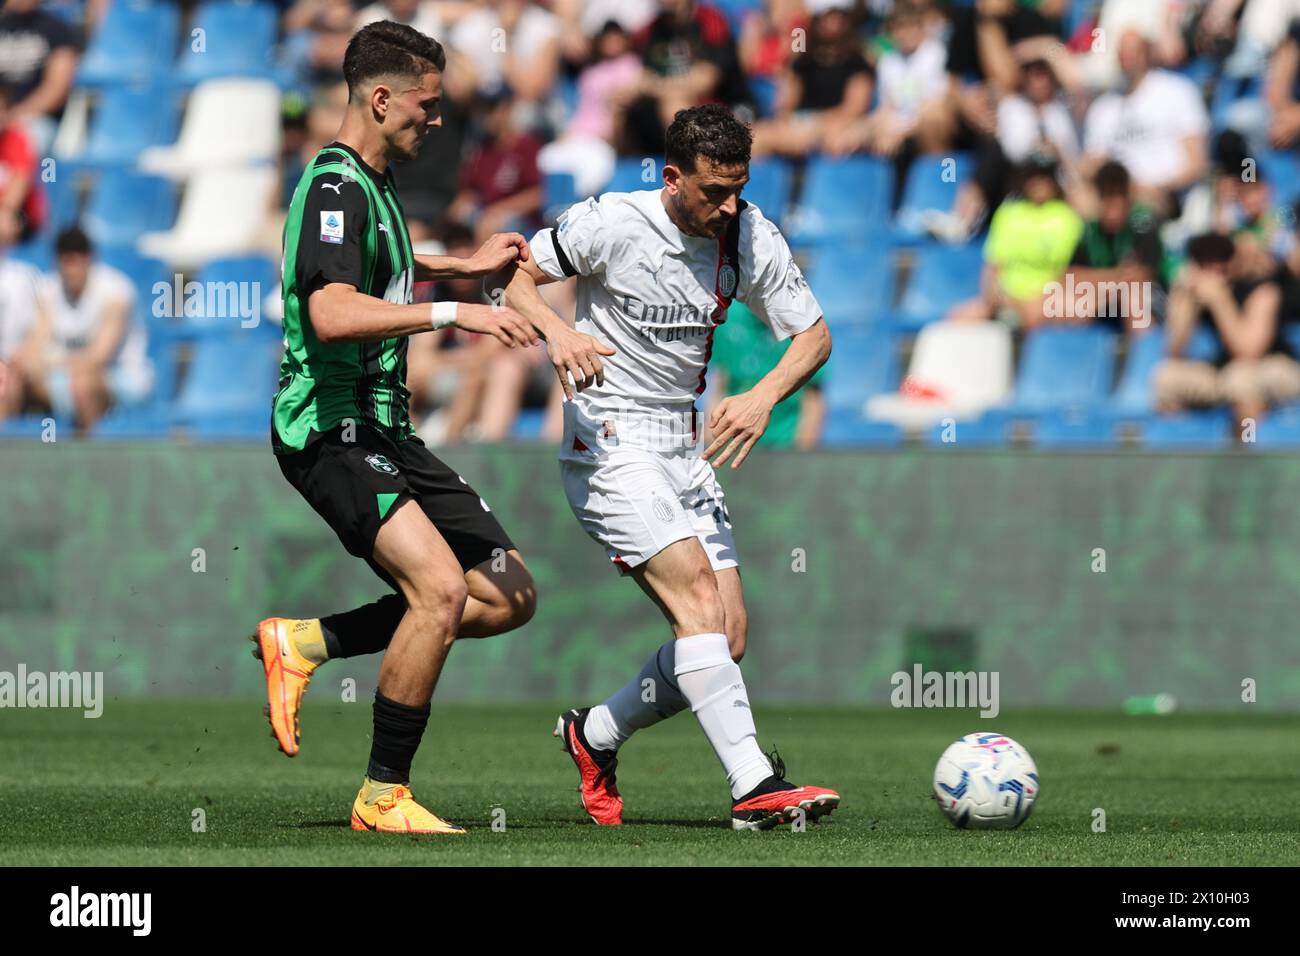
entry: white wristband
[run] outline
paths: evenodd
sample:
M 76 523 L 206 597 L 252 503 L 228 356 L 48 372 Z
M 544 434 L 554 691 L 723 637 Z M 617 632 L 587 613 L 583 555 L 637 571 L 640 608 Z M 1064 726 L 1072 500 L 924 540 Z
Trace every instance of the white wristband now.
M 455 324 L 459 302 L 433 302 L 431 312 L 431 320 L 432 328 L 436 330 Z

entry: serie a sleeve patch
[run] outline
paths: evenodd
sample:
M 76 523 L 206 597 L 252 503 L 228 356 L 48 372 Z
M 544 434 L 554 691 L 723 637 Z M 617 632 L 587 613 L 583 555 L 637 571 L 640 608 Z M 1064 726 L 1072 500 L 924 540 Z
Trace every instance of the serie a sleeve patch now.
M 338 244 L 342 244 L 344 240 L 344 211 L 321 211 L 320 241 Z

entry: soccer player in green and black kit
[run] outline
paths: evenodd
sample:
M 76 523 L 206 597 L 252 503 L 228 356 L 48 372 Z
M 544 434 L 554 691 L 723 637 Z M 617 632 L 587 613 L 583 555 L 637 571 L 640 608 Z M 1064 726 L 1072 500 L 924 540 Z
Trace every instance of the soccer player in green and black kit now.
M 285 226 L 283 269 L 285 355 L 273 408 L 272 441 L 282 472 L 353 553 L 396 590 L 371 605 L 320 619 L 268 618 L 252 637 L 265 670 L 272 728 L 282 751 L 293 757 L 299 746 L 298 706 L 313 669 L 327 659 L 384 651 L 375 701 L 373 743 L 367 775 L 353 806 L 351 825 L 357 830 L 438 833 L 464 832 L 416 803 L 409 788 L 409 768 L 428 721 L 430 700 L 450 646 L 457 637 L 482 637 L 511 630 L 529 621 L 535 607 L 535 586 L 517 550 L 481 497 L 413 434 L 405 382 L 407 336 L 447 324 L 496 337 L 511 347 L 536 344 L 539 336 L 516 312 L 497 306 L 411 303 L 416 280 L 487 275 L 528 254 L 522 235 L 496 235 L 468 260 L 414 255 L 388 163 L 414 157 L 428 133 L 438 125 L 444 53 L 439 43 L 407 26 L 381 20 L 360 30 L 349 43 L 343 64 L 350 100 L 337 140 L 317 153 L 296 188 Z

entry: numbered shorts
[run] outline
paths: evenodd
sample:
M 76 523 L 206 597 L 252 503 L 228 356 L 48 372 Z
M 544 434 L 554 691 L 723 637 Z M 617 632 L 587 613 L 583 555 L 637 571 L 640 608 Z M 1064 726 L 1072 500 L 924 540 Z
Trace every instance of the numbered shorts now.
M 641 564 L 674 542 L 693 537 L 700 541 L 714 570 L 739 566 L 724 494 L 711 466 L 697 455 L 668 455 L 646 450 L 622 448 L 598 458 L 560 461 L 565 496 L 579 522 L 591 537 L 601 544 L 621 574 Z
M 395 587 L 390 575 L 373 560 L 374 542 L 383 521 L 409 499 L 417 502 L 466 571 L 494 557 L 495 549 L 510 550 L 515 547 L 481 496 L 458 474 L 441 461 L 416 437 L 396 441 L 373 429 L 358 425 L 352 442 L 343 442 L 340 427 L 326 432 L 301 451 L 277 456 L 280 468 L 288 480 L 329 525 L 349 553 L 366 561 L 379 577 Z

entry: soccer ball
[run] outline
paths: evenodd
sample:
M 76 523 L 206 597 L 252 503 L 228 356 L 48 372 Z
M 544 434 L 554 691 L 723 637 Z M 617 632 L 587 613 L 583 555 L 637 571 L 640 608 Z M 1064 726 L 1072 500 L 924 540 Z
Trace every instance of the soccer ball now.
M 933 782 L 935 797 L 943 813 L 959 828 L 988 829 L 1010 829 L 1018 826 L 1028 817 L 1040 791 L 1037 769 L 1028 752 L 1012 739 L 996 733 L 979 733 L 965 736 L 948 747 L 941 756 L 935 769 Z

